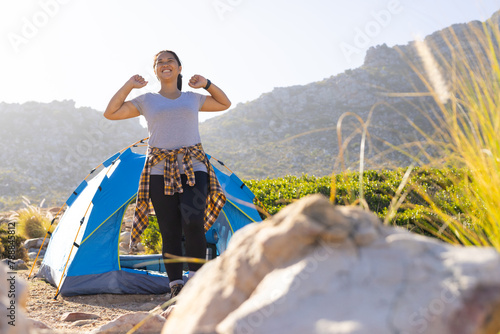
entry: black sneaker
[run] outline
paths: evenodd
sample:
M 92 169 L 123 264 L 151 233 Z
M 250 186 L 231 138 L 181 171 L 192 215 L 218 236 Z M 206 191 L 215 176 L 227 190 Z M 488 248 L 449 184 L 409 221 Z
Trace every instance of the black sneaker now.
M 176 297 L 180 292 L 184 286 L 183 284 L 176 284 L 170 288 L 171 292 L 170 293 L 170 299 Z

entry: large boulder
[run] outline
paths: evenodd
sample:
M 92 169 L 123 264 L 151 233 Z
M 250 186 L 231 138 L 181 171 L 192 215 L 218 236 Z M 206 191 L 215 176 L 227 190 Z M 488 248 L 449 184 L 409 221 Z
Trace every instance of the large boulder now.
M 270 219 L 258 224 L 250 225 L 236 232 L 225 254 L 202 267 L 181 292 L 177 305 L 168 318 L 162 333 L 414 333 L 464 334 L 469 333 L 498 333 L 500 328 L 500 257 L 494 249 L 454 246 L 396 228 L 383 226 L 376 216 L 359 208 L 334 206 L 325 198 L 314 194 L 292 204 Z

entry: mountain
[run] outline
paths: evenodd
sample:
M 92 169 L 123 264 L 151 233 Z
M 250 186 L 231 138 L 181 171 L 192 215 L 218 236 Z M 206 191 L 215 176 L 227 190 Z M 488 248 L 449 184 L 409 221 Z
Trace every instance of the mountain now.
M 428 91 L 409 64 L 413 64 L 418 68 L 424 68 L 415 48 L 415 41 L 407 44 L 389 47 L 385 44 L 370 48 L 367 52 L 362 66 L 308 85 L 277 88 L 248 103 L 240 103 L 228 113 L 210 119 L 199 125 L 205 150 L 230 166 L 245 178 L 279 177 L 287 174 L 298 175 L 304 173 L 322 176 L 339 170 L 341 161 L 337 158 L 339 151 L 337 124 L 342 119 L 342 132 L 343 143 L 352 135 L 344 156 L 348 168 L 358 168 L 361 142 L 360 123 L 356 117 L 366 122 L 373 107 L 368 130 L 365 167 L 370 168 L 385 168 L 408 165 L 409 159 L 386 144 L 399 145 L 420 140 L 422 136 L 410 125 L 409 119 L 430 135 L 434 130 L 430 122 L 435 104 L 432 98 L 387 95 L 390 93 L 411 93 Z M 471 56 L 482 47 L 470 36 L 471 29 L 482 29 L 482 22 L 474 21 L 466 24 L 456 24 L 451 27 L 467 54 Z M 457 45 L 448 45 L 443 37 L 453 38 L 448 28 L 426 37 L 425 42 L 430 45 L 435 55 L 442 54 L 449 62 L 452 49 Z M 500 10 L 488 21 L 498 27 L 500 20 Z
M 73 101 L 56 101 L 49 103 L 30 102 L 22 104 L 14 104 L 0 103 L 0 139 L 4 146 L 0 153 L 0 210 L 17 207 L 23 195 L 36 202 L 47 199 L 49 205 L 62 205 L 70 193 L 92 169 L 117 151 L 131 144 L 133 140 L 147 137 L 147 131 L 140 125 L 139 120 L 110 121 L 103 118 L 102 113 L 89 108 L 76 108 Z
M 212 118 L 199 125 L 205 151 L 225 163 L 241 177 L 248 179 L 307 174 L 321 176 L 340 170 L 338 138 L 340 134 L 345 147 L 344 158 L 347 168 L 358 169 L 361 144 L 361 124 L 368 122 L 365 168 L 388 168 L 408 165 L 409 159 L 389 146 L 418 141 L 423 137 L 410 124 L 410 120 L 430 135 L 433 131 L 431 124 L 434 103 L 431 97 L 395 96 L 396 93 L 426 92 L 426 88 L 409 64 L 422 68 L 422 63 L 416 52 L 415 43 L 390 47 L 384 44 L 368 49 L 362 66 L 303 86 L 281 87 L 262 95 L 256 100 L 239 104 L 223 115 Z M 92 168 L 136 139 L 147 137 L 147 131 L 139 124 L 139 120 L 109 121 L 103 118 L 101 112 L 87 108 L 76 108 L 73 101 L 56 101 L 49 103 L 0 104 L 0 138 L 4 144 L 0 154 L 0 210 L 18 207 L 22 194 L 36 202 L 47 198 L 49 205 L 61 205 Z M 466 33 L 472 28 L 483 28 L 480 21 L 451 26 L 466 53 L 472 55 L 482 47 Z M 451 35 L 448 29 L 426 36 L 425 41 L 448 60 L 454 45 L 448 45 L 442 37 Z M 498 26 L 500 22 L 500 10 L 488 22 Z
M 355 113 L 365 121 L 371 108 L 378 102 L 387 102 L 394 108 L 407 112 L 408 107 L 403 98 L 383 96 L 383 92 L 403 92 L 414 91 L 411 83 L 415 77 L 395 49 L 383 45 L 368 50 L 364 66 L 307 85 L 277 88 L 253 101 L 243 104 L 239 104 L 230 112 L 203 122 L 200 126 L 202 140 L 207 151 L 233 168 L 244 178 L 261 178 L 304 173 L 320 176 L 330 174 L 334 168 L 335 159 L 338 153 L 337 132 L 337 123 L 342 115 L 349 113 Z M 372 135 L 384 136 L 389 140 L 401 135 L 399 129 L 402 122 L 388 106 L 379 106 L 375 112 L 370 131 Z M 342 127 L 344 138 L 355 130 L 355 117 L 349 116 Z M 359 139 L 353 140 L 348 151 L 352 154 L 359 151 Z

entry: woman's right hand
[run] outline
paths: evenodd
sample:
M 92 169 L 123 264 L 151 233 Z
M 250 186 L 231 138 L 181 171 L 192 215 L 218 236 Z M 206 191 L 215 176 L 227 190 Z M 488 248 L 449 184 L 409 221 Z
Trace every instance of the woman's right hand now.
M 127 82 L 127 84 L 131 85 L 132 88 L 141 88 L 147 85 L 148 83 L 142 76 L 138 75 L 133 75 Z
M 104 117 L 111 120 L 118 120 L 130 118 L 140 116 L 139 110 L 135 107 L 133 103 L 129 101 L 125 102 L 125 100 L 130 93 L 132 89 L 137 88 L 141 88 L 147 85 L 148 82 L 140 75 L 134 75 L 125 83 L 111 99 L 104 113 Z

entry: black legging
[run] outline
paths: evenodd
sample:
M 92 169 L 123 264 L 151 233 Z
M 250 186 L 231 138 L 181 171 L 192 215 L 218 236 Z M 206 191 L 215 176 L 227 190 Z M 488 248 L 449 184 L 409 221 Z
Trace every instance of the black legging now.
M 204 213 L 208 189 L 207 184 L 209 175 L 205 172 L 195 172 L 195 184 L 192 188 L 187 183 L 187 178 L 185 174 L 181 174 L 183 193 L 176 193 L 173 195 L 164 195 L 164 177 L 161 175 L 150 175 L 150 196 L 157 218 L 160 231 L 162 238 L 162 248 L 163 254 L 167 253 L 182 256 L 182 231 L 184 231 L 185 241 L 185 250 L 186 256 L 204 259 L 206 254 L 206 243 L 204 225 Z M 165 265 L 170 282 L 182 279 L 182 275 L 183 263 L 170 263 Z M 188 267 L 190 271 L 197 271 L 201 266 L 201 264 L 192 263 L 188 263 Z

